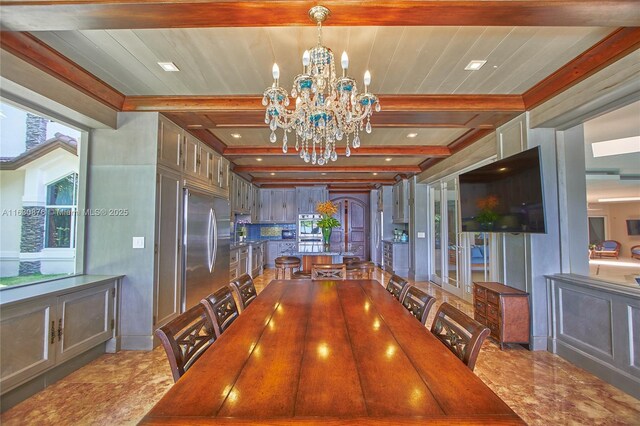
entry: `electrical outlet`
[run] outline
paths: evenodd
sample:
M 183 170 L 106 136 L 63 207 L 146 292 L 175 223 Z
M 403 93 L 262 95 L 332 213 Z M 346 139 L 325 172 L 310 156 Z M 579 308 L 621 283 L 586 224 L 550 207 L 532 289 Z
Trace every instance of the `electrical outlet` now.
M 424 232 L 418 232 L 417 234 L 417 238 L 426 238 L 426 233 Z
M 132 246 L 134 249 L 137 248 L 144 248 L 145 246 L 145 238 L 143 237 L 133 237 L 132 240 Z

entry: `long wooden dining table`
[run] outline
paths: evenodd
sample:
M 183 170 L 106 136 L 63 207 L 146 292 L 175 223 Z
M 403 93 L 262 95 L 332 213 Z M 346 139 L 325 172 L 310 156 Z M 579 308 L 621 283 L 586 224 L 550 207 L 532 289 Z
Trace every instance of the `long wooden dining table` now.
M 379 424 L 392 425 L 415 424 L 525 424 L 512 410 L 375 280 L 318 281 L 306 280 L 273 280 L 227 330 L 175 384 L 142 420 L 142 424 L 309 424 L 340 425 Z

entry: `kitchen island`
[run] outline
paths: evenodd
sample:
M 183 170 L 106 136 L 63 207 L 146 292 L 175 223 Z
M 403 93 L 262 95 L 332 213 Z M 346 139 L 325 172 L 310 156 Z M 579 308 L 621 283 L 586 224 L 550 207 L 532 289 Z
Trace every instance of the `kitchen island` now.
M 341 243 L 333 243 L 326 245 L 320 242 L 300 242 L 293 249 L 286 252 L 286 256 L 291 256 L 300 257 L 302 262 L 300 273 L 310 274 L 312 264 L 341 263 L 343 256 L 351 256 L 359 250 L 359 246 Z

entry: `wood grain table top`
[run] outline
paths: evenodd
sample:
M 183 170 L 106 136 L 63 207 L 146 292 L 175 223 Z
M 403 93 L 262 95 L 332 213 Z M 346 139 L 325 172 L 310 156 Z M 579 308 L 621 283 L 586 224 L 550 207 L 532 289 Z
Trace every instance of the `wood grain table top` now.
M 142 424 L 292 424 L 395 424 L 524 424 L 517 415 L 375 280 L 322 281 L 300 280 L 274 280 L 169 391 L 143 419 Z

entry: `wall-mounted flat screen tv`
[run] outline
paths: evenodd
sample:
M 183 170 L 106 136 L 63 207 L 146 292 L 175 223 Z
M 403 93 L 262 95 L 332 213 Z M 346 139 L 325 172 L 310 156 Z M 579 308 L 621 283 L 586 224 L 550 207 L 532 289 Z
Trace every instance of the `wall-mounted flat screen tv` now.
M 627 229 L 628 235 L 632 236 L 633 235 L 640 235 L 640 219 L 628 219 L 627 221 L 626 219 Z
M 544 204 L 542 186 L 542 175 L 540 159 L 540 148 L 536 147 L 463 174 L 459 176 L 460 188 L 461 227 L 463 232 L 498 232 L 521 233 L 546 233 Z

